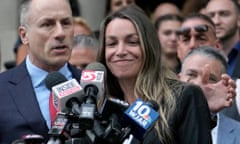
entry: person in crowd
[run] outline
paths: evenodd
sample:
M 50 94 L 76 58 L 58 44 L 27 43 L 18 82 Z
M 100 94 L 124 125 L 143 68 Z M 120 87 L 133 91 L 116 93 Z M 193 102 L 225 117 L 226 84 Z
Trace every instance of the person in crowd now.
M 76 35 L 78 36 L 74 36 L 73 41 L 73 47 L 71 55 L 69 62 L 71 64 L 75 66 L 80 69 L 84 69 L 86 66 L 92 62 L 96 61 L 96 57 L 98 48 L 98 42 L 96 38 L 92 36 L 84 35 Z
M 86 20 L 81 17 L 75 17 L 73 18 L 74 24 L 74 36 L 79 35 L 93 35 L 93 33 L 91 29 L 87 23 Z
M 46 86 L 44 81 L 49 72 L 58 71 L 64 75 L 68 80 L 73 78 L 80 79 L 80 71 L 68 64 L 71 53 L 73 34 L 73 25 L 72 12 L 69 4 L 67 0 L 26 0 L 21 4 L 19 34 L 23 44 L 27 46 L 28 50 L 28 54 L 23 63 L 16 67 L 0 74 L 1 99 L 0 106 L 0 113 L 4 114 L 0 118 L 0 143 L 4 144 L 8 144 L 17 139 L 20 139 L 23 135 L 32 134 L 37 134 L 42 135 L 46 140 L 48 137 L 48 132 L 50 127 L 49 100 L 50 91 Z
M 14 45 L 15 62 L 15 64 L 11 66 L 11 68 L 16 66 L 17 65 L 21 64 L 24 60 L 27 54 L 28 48 L 27 49 L 26 45 L 22 44 L 22 42 L 20 37 L 19 35 Z M 70 5 L 73 13 L 74 18 L 74 22 L 77 23 L 79 23 L 79 25 L 83 25 L 84 28 L 85 25 L 84 20 L 81 20 L 81 18 L 79 18 L 80 10 L 79 12 L 78 1 L 76 0 L 69 0 Z M 88 28 L 86 24 L 87 33 L 86 31 L 87 34 L 91 32 L 89 26 Z M 77 25 L 74 31 L 78 32 L 78 27 Z
M 106 5 L 107 3 L 106 8 L 106 15 L 111 13 L 114 12 L 118 11 L 118 10 L 131 4 L 135 4 L 135 0 L 107 0 Z
M 209 46 L 217 48 L 220 52 L 226 56 L 222 48 L 222 46 L 218 38 L 216 37 L 215 26 L 211 19 L 208 17 L 202 14 L 192 14 L 185 18 L 185 19 L 182 24 L 180 29 L 178 31 L 178 51 L 177 51 L 180 61 L 183 61 L 184 58 L 191 50 L 200 46 Z M 237 107 L 236 101 L 234 100 L 232 106 L 223 110 L 225 114 L 239 121 L 240 119 L 239 111 Z M 205 27 L 208 26 L 209 28 Z
M 107 72 L 107 80 L 106 85 L 108 94 L 114 97 L 124 100 L 130 104 L 134 103 L 137 98 L 141 98 L 145 101 L 150 100 L 154 100 L 158 103 L 160 118 L 155 126 L 155 129 L 144 139 L 142 143 L 157 144 L 165 143 L 192 144 L 207 144 L 211 143 L 211 136 L 210 132 L 212 128 L 210 114 L 206 100 L 200 87 L 185 84 L 177 80 L 176 75 L 168 69 L 163 66 L 161 62 L 161 48 L 155 28 L 148 17 L 144 13 L 141 9 L 133 5 L 127 7 L 108 16 L 102 23 L 99 43 L 100 45 L 97 60 L 106 66 Z M 133 139 L 132 143 L 138 140 Z
M 151 18 L 154 23 L 155 23 L 157 19 L 161 16 L 170 14 L 181 15 L 181 12 L 179 8 L 173 3 L 167 2 L 162 2 L 164 3 L 159 3 L 161 4 L 157 5 L 152 14 Z
M 157 30 L 158 36 L 162 50 L 161 52 L 162 56 L 162 63 L 163 63 L 172 70 L 177 73 L 179 68 L 180 62 L 177 55 L 177 40 L 178 38 L 177 31 L 180 27 L 183 19 L 181 16 L 174 14 L 168 14 L 166 15 L 160 16 L 156 21 L 155 26 Z
M 205 7 L 208 1 L 209 0 L 197 0 L 199 1 L 193 0 L 185 0 L 185 3 L 184 1 L 181 11 L 182 9 L 182 13 L 184 17 L 192 13 L 200 13 L 204 14 L 205 12 Z
M 235 79 L 239 78 L 240 74 L 239 64 L 240 60 L 240 50 L 239 31 L 236 29 L 239 29 L 239 25 L 240 19 L 239 15 L 240 9 L 239 5 L 236 0 L 224 0 L 220 1 L 210 0 L 206 7 L 206 14 L 211 18 L 215 25 L 216 29 L 216 34 L 223 46 L 224 53 L 228 56 L 228 65 L 229 63 L 228 74 L 234 79 Z M 224 109 L 224 113 L 228 116 L 238 121 L 240 121 L 240 110 L 239 97 L 236 97 L 236 98 L 232 106 L 226 109 Z
M 239 133 L 240 131 L 240 123 L 232 119 L 227 117 L 220 111 L 225 108 L 230 106 L 234 98 L 232 94 L 229 95 L 229 88 L 224 86 L 225 84 L 221 81 L 222 77 L 225 77 L 227 72 L 227 62 L 224 56 L 218 51 L 213 47 L 208 46 L 204 46 L 192 50 L 186 55 L 183 61 L 183 65 L 181 71 L 179 75 L 179 79 L 185 82 L 197 85 L 201 87 L 208 101 L 212 101 L 212 103 L 208 103 L 209 106 L 213 105 L 217 105 L 221 106 L 212 113 L 216 114 L 217 123 L 216 127 L 212 131 L 212 136 L 213 144 L 236 144 L 240 143 Z M 209 94 L 210 88 L 212 90 Z
M 194 49 L 189 52 L 185 57 L 182 63 L 182 66 L 181 71 L 178 75 L 182 81 L 191 82 L 192 79 L 194 83 L 195 84 L 201 86 L 205 93 L 205 96 L 208 102 L 208 105 L 212 113 L 216 113 L 224 108 L 231 106 L 232 102 L 236 95 L 235 88 L 236 86 L 234 80 L 231 79 L 229 75 L 226 74 L 227 70 L 227 64 L 225 56 L 218 51 L 215 47 L 207 46 L 202 46 Z M 227 86 L 229 87 L 224 87 Z
M 205 15 L 198 13 L 195 13 L 188 15 L 183 21 L 181 26 L 177 32 L 178 36 L 178 45 L 177 52 L 180 60 L 181 62 L 188 52 L 189 52 L 193 49 L 200 46 L 204 46 L 206 45 L 215 47 L 222 51 L 222 48 L 220 43 L 216 36 L 215 30 L 215 26 L 211 19 Z
M 240 77 L 240 72 L 238 64 L 240 61 L 240 34 L 238 28 L 239 30 L 240 20 L 240 6 L 236 0 L 220 0 L 222 1 L 214 0 L 210 0 L 207 5 L 206 8 L 206 14 L 211 18 L 215 25 L 216 29 L 216 35 L 222 44 L 224 53 L 228 56 L 228 63 L 229 67 L 228 69 L 228 73 L 231 77 L 235 79 Z
M 122 8 L 132 4 L 136 5 L 135 0 L 106 0 L 106 9 L 105 13 L 106 17 L 107 15 L 117 11 Z M 99 35 L 100 31 L 98 30 L 94 32 L 95 35 L 98 39 L 99 37 Z

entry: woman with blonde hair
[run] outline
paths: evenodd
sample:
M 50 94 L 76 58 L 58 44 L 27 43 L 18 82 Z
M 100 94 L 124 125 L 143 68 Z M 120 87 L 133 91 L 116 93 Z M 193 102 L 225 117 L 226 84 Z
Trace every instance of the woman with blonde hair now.
M 207 144 L 211 143 L 211 137 L 210 133 L 211 129 L 211 123 L 210 114 L 207 103 L 202 91 L 198 86 L 188 85 L 177 80 L 176 75 L 166 68 L 161 63 L 161 49 L 156 30 L 151 22 L 141 9 L 136 6 L 128 6 L 106 17 L 101 26 L 101 30 L 99 42 L 100 47 L 97 60 L 106 66 L 107 70 L 107 84 L 108 94 L 112 96 L 126 101 L 131 104 L 139 97 L 145 101 L 150 100 L 154 100 L 158 103 L 160 118 L 156 124 L 153 132 L 146 137 L 142 143 L 157 144 Z M 132 143 L 135 143 L 134 139 Z

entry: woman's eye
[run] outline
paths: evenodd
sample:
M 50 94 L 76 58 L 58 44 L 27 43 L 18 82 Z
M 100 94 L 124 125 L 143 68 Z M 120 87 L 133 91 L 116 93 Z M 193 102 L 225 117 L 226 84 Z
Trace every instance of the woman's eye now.
M 116 44 L 116 42 L 106 42 L 106 46 L 111 47 L 115 46 Z
M 134 45 L 138 45 L 139 43 L 139 41 L 128 41 L 129 44 Z

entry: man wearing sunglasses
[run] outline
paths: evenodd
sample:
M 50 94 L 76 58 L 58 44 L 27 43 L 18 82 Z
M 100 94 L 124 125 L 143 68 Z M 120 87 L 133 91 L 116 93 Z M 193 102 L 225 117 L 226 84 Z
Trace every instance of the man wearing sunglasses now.
M 200 46 L 212 46 L 220 49 L 221 51 L 221 45 L 218 40 L 216 36 L 214 23 L 211 20 L 211 19 L 204 15 L 199 13 L 195 13 L 186 17 L 183 22 L 180 28 L 177 32 L 178 36 L 178 47 L 177 52 L 180 60 L 181 62 L 188 52 L 189 52 L 193 49 Z

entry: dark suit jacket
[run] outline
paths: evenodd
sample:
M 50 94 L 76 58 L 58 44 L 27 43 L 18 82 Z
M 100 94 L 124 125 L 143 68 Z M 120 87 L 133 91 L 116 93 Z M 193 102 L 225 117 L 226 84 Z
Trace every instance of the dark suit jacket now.
M 212 122 L 211 120 L 210 113 L 207 102 L 203 93 L 200 87 L 186 84 L 181 88 L 183 89 L 181 93 L 176 95 L 178 95 L 178 97 L 176 111 L 176 112 L 173 116 L 173 117 L 169 123 L 175 135 L 176 139 L 176 144 L 212 144 L 211 137 Z
M 231 76 L 234 80 L 235 79 L 240 78 L 240 52 L 238 52 L 238 54 L 236 58 L 236 63 L 233 69 L 233 72 Z
M 20 139 L 23 135 L 30 134 L 39 134 L 47 138 L 48 128 L 44 119 L 41 113 L 35 94 L 31 81 L 28 71 L 27 72 L 25 61 L 21 65 L 0 74 L 0 89 L 1 87 L 0 94 L 1 98 L 0 103 L 0 144 L 9 144 L 16 139 Z M 80 71 L 73 67 L 69 66 L 74 78 L 76 78 L 76 80 L 80 80 Z

